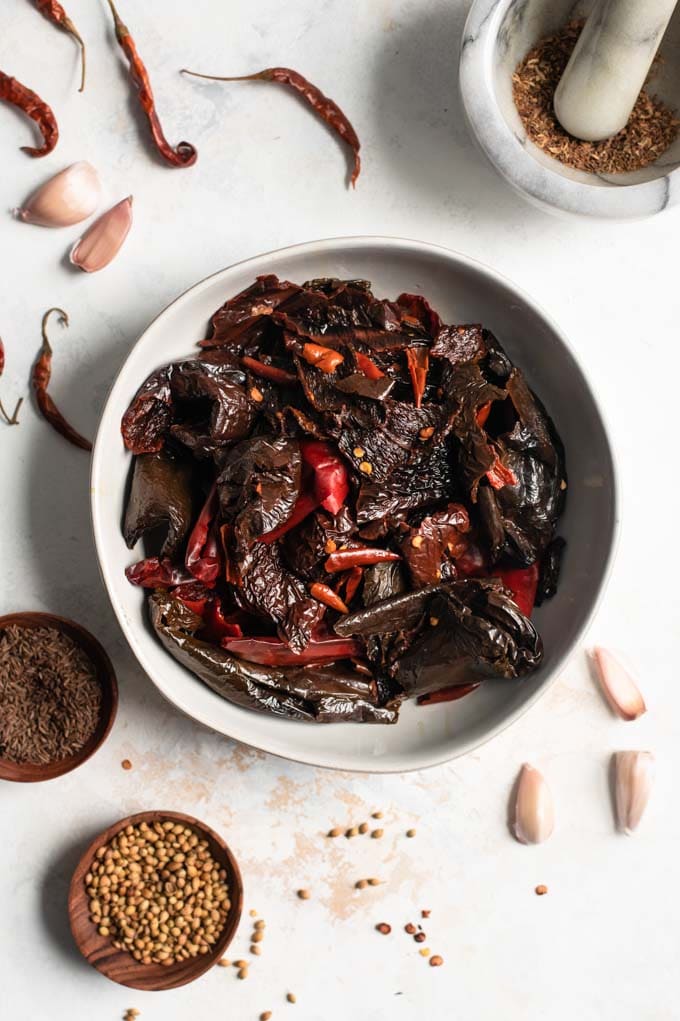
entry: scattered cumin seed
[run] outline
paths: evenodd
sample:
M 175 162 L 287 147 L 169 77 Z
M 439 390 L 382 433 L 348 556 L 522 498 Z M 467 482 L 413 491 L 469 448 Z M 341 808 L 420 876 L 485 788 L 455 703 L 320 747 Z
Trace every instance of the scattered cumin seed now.
M 376 925 L 376 930 L 382 934 L 387 935 L 391 933 L 391 926 L 387 923 L 383 922 Z
M 364 889 L 368 885 L 368 881 L 365 879 L 361 879 L 355 882 L 355 888 L 360 889 Z
M 439 955 L 433 955 L 430 959 L 429 964 L 433 967 L 437 967 L 443 965 L 444 962 L 442 957 Z
M 299 899 L 304 900 L 310 899 L 311 894 L 309 890 L 305 889 L 300 889 L 296 892 Z
M 369 878 L 367 883 L 371 886 L 377 886 L 381 884 L 381 880 L 377 878 Z
M 231 962 L 227 959 L 226 958 L 222 958 L 216 963 L 220 967 L 229 967 Z
M 292 993 L 288 992 L 286 997 L 287 1001 L 292 1004 L 296 1003 L 296 995 Z
M 539 884 L 535 889 L 535 893 L 540 896 L 544 895 L 548 893 L 548 887 L 543 884 Z
M 416 835 L 416 829 L 412 828 L 406 831 L 406 837 L 411 838 L 415 837 Z
M 383 829 L 376 829 L 371 832 L 371 837 L 375 839 L 381 839 L 384 834 L 384 833 Z
M 513 97 L 520 117 L 529 137 L 537 146 L 565 164 L 583 171 L 599 174 L 613 174 L 638 170 L 654 162 L 676 140 L 680 124 L 676 114 L 657 97 L 642 89 L 626 126 L 615 136 L 598 142 L 582 141 L 568 134 L 558 122 L 553 109 L 554 93 L 583 27 L 584 21 L 571 21 L 556 33 L 541 39 L 517 67 L 513 75 Z
M 132 769 L 132 764 L 130 760 L 128 759 L 124 759 L 121 763 L 121 768 L 122 766 L 123 770 L 128 770 Z

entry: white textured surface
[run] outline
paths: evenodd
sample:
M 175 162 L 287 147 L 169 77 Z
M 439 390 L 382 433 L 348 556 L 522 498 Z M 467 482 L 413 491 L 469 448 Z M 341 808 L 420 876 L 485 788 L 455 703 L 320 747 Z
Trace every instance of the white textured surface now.
M 90 90 L 77 95 L 75 49 L 22 0 L 4 0 L 0 66 L 44 92 L 61 115 L 62 137 L 57 153 L 39 163 L 18 152 L 28 130 L 13 112 L 0 108 L 0 210 L 15 206 L 44 176 L 81 157 L 92 160 L 106 178 L 111 200 L 134 192 L 136 223 L 119 260 L 97 277 L 77 276 L 60 263 L 77 230 L 48 232 L 4 219 L 0 237 L 0 328 L 9 356 L 0 394 L 7 403 L 24 391 L 45 307 L 61 303 L 72 315 L 72 329 L 56 335 L 54 394 L 82 430 L 92 433 L 107 388 L 128 347 L 161 307 L 197 279 L 249 254 L 316 236 L 376 232 L 419 237 L 455 247 L 494 265 L 532 293 L 566 329 L 603 398 L 622 462 L 623 537 L 613 580 L 591 637 L 628 652 L 651 709 L 637 724 L 613 719 L 579 661 L 521 722 L 472 757 L 425 774 L 376 778 L 318 772 L 256 754 L 202 730 L 168 708 L 131 662 L 99 582 L 89 530 L 87 456 L 68 447 L 25 406 L 20 428 L 0 430 L 2 504 L 0 612 L 32 607 L 72 615 L 96 631 L 117 663 L 122 695 L 119 720 L 104 750 L 79 772 L 44 786 L 2 785 L 0 1013 L 14 1021 L 104 1021 L 136 1005 L 146 1021 L 229 1017 L 247 1021 L 266 1009 L 305 1021 L 447 1018 L 570 1021 L 670 1021 L 677 1018 L 678 812 L 674 779 L 680 766 L 675 640 L 680 612 L 674 522 L 660 521 L 673 507 L 675 403 L 659 377 L 670 375 L 677 330 L 673 213 L 627 227 L 556 221 L 524 205 L 480 160 L 466 135 L 456 93 L 456 50 L 466 8 L 450 1 L 331 0 L 283 6 L 274 0 L 122 3 L 149 63 L 168 136 L 193 140 L 201 154 L 194 170 L 169 170 L 155 162 L 129 113 L 127 87 L 108 39 L 104 5 L 69 0 L 69 10 L 90 43 Z M 84 965 L 72 948 L 65 918 L 65 892 L 71 870 L 86 841 L 104 825 L 132 811 L 166 806 L 192 812 L 220 829 L 241 859 L 246 883 L 246 910 L 253 905 L 268 922 L 264 951 L 245 983 L 220 968 L 183 990 L 156 996 L 116 988 Z M 275 63 L 298 66 L 345 106 L 364 143 L 365 169 L 355 194 L 343 191 L 343 154 L 318 124 L 283 91 L 256 86 L 202 86 L 182 82 L 174 72 L 182 65 L 236 73 Z M 607 783 L 608 753 L 619 748 L 649 748 L 658 755 L 658 781 L 646 820 L 632 839 L 614 834 Z M 536 849 L 515 845 L 505 829 L 505 807 L 514 775 L 525 758 L 543 769 L 556 800 L 557 824 L 552 840 Z M 331 823 L 360 822 L 375 807 L 386 811 L 384 840 L 324 841 L 321 834 Z M 400 927 L 430 907 L 427 945 L 446 959 L 445 968 L 430 969 Z M 372 874 L 390 881 L 376 890 L 353 892 L 354 879 Z M 246 951 L 247 915 L 231 957 Z M 394 925 L 389 940 L 372 930 L 383 919 Z M 302 884 L 314 892 L 305 904 L 293 896 Z M 294 1008 L 283 1000 L 288 988 L 299 996 Z M 534 896 L 536 883 L 549 885 L 548 897 Z M 402 836 L 410 824 L 419 830 L 414 841 Z

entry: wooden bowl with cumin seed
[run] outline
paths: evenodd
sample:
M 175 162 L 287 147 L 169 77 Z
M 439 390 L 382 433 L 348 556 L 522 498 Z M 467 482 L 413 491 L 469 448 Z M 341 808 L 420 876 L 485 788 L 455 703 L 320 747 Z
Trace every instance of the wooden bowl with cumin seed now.
M 0 755 L 0 779 L 16 782 L 40 782 L 61 776 L 79 767 L 95 753 L 107 738 L 115 719 L 118 705 L 118 687 L 115 672 L 107 653 L 97 639 L 83 627 L 74 621 L 44 612 L 18 612 L 0 617 L 0 634 L 11 626 L 28 630 L 43 629 L 52 629 L 66 635 L 82 650 L 93 665 L 102 694 L 97 723 L 93 732 L 83 745 L 72 754 L 43 764 L 15 761 Z
M 238 863 L 225 841 L 206 824 L 191 816 L 169 811 L 147 811 L 120 820 L 101 833 L 92 841 L 83 855 L 74 873 L 69 890 L 68 905 L 71 930 L 78 948 L 86 961 L 111 980 L 128 987 L 145 991 L 169 990 L 190 983 L 205 973 L 222 958 L 239 925 L 243 902 L 243 884 Z M 86 878 L 91 872 L 98 851 L 127 827 L 166 822 L 181 824 L 207 842 L 210 855 L 225 872 L 229 903 L 226 918 L 216 941 L 207 953 L 168 964 L 139 962 L 126 950 L 117 949 L 113 944 L 111 935 L 101 935 L 97 925 L 90 917 L 90 899 L 86 886 Z

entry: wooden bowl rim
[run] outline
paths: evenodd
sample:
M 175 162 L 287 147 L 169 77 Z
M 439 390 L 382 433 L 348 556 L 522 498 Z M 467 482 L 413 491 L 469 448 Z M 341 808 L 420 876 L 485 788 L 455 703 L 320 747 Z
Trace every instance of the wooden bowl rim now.
M 42 782 L 62 776 L 77 768 L 94 755 L 109 735 L 117 714 L 118 702 L 118 686 L 114 667 L 108 654 L 97 638 L 83 626 L 74 620 L 42 611 L 21 611 L 0 616 L 0 631 L 13 624 L 30 629 L 50 627 L 66 634 L 81 648 L 95 665 L 97 677 L 102 689 L 102 701 L 99 719 L 94 732 L 86 744 L 77 752 L 63 759 L 46 764 L 16 763 L 0 756 L 0 780 L 24 783 Z
M 111 825 L 92 840 L 79 860 L 71 880 L 68 897 L 68 908 L 70 928 L 76 945 L 86 961 L 108 979 L 126 987 L 146 991 L 159 991 L 178 988 L 195 980 L 211 969 L 222 956 L 234 937 L 241 919 L 243 900 L 243 881 L 237 860 L 227 843 L 215 830 L 197 818 L 184 813 L 167 810 L 151 810 L 130 815 Z M 167 820 L 182 823 L 193 829 L 219 848 L 220 854 L 211 845 L 211 852 L 227 870 L 230 907 L 221 935 L 210 953 L 169 966 L 140 964 L 125 951 L 119 951 L 112 947 L 109 937 L 99 935 L 96 925 L 90 921 L 84 879 L 89 870 L 96 851 L 129 825 Z M 97 945 L 88 955 L 84 946 L 85 935 L 79 930 L 76 910 L 85 906 L 85 914 L 80 925 L 89 930 L 89 937 L 95 940 Z M 122 959 L 134 974 L 124 979 L 116 976 L 117 967 Z M 107 956 L 91 958 L 95 950 L 110 950 Z M 186 974 L 176 978 L 178 971 Z

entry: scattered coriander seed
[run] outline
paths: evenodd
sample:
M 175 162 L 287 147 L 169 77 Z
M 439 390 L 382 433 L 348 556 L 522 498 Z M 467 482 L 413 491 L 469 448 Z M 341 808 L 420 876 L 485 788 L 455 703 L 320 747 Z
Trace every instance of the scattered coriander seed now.
M 442 957 L 438 955 L 433 955 L 429 961 L 430 966 L 435 967 L 441 966 L 444 962 Z
M 368 823 L 364 822 L 359 825 L 358 830 L 359 834 L 363 835 L 367 833 L 369 829 Z
M 416 829 L 412 828 L 406 831 L 406 835 L 408 838 L 412 838 L 416 836 Z
M 250 917 L 257 917 L 258 914 L 256 910 L 254 909 L 250 909 L 249 913 Z
M 287 1001 L 292 1004 L 296 1003 L 296 998 L 295 994 L 289 992 L 286 997 Z
M 412 537 L 411 542 L 411 547 L 418 549 L 423 545 L 424 539 L 423 535 L 417 535 Z
M 540 896 L 544 895 L 548 893 L 548 888 L 545 884 L 541 884 L 535 887 L 535 893 Z
M 266 928 L 266 922 L 261 919 L 256 922 L 255 921 L 254 928 L 256 930 L 262 930 Z
M 368 885 L 368 881 L 365 879 L 359 879 L 355 884 L 355 888 L 360 889 L 364 889 Z
M 367 882 L 371 886 L 377 886 L 381 884 L 380 880 L 376 878 L 369 878 Z
M 414 941 L 418 942 L 419 943 L 423 943 L 426 939 L 426 934 L 423 932 L 417 932 L 414 936 Z
M 391 926 L 387 923 L 383 923 L 376 924 L 376 930 L 382 934 L 387 935 L 391 933 Z
M 335 838 L 341 836 L 344 830 L 340 827 L 335 827 L 328 831 L 327 837 L 331 838 Z
M 300 889 L 296 892 L 299 899 L 304 900 L 310 899 L 311 894 L 309 890 L 305 889 Z
M 260 1016 L 259 1021 L 269 1021 L 272 1017 L 272 1012 L 270 1011 L 265 1011 L 260 1014 Z
M 234 967 L 241 970 L 248 967 L 248 962 L 244 960 L 237 960 L 232 963 L 234 963 Z
M 424 957 L 428 957 L 430 954 L 430 948 L 425 947 L 419 950 L 419 954 Z
M 252 934 L 251 938 L 252 944 L 256 944 L 261 942 L 264 936 L 264 934 L 260 929 Z
M 384 833 L 383 829 L 376 829 L 371 832 L 371 837 L 375 839 L 381 839 L 384 834 Z
M 381 811 L 377 811 L 372 813 L 372 818 L 378 820 L 383 818 L 383 814 Z
M 225 958 L 221 958 L 217 963 L 219 967 L 229 967 L 231 962 L 227 959 Z
M 121 763 L 121 767 L 125 770 L 129 770 L 132 768 L 132 764 L 130 760 L 128 759 L 124 759 Z
M 238 979 L 242 980 L 247 978 L 248 976 L 248 968 L 246 967 L 239 969 L 239 970 L 237 974 Z
M 263 395 L 260 390 L 253 386 L 250 391 L 250 395 L 253 400 L 258 403 L 262 402 L 264 399 Z
M 365 454 L 365 450 L 362 447 L 358 446 L 353 449 L 353 453 L 355 457 L 359 458 L 363 458 Z
M 365 474 L 368 475 L 372 474 L 373 469 L 371 463 L 366 461 L 361 461 L 358 467 L 360 471 Z
M 416 926 L 412 923 L 407 923 L 404 928 L 406 933 L 413 935 L 416 931 Z
M 258 944 L 254 944 L 249 947 L 250 953 L 258 957 L 261 953 L 261 948 Z
M 424 918 L 429 918 L 431 914 L 431 910 L 427 909 L 423 909 L 422 911 L 421 909 L 421 917 Z
M 345 834 L 346 838 L 351 838 L 356 837 L 359 833 L 358 827 L 351 827 L 346 830 Z

